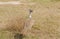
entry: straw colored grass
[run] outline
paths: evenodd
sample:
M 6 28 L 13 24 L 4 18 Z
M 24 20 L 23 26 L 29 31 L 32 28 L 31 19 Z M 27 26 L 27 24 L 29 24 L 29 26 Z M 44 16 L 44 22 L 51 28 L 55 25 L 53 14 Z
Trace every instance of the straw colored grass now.
M 60 2 L 49 2 L 49 3 L 48 2 L 46 3 L 46 2 L 43 3 L 43 2 L 42 3 L 38 3 L 36 2 L 36 4 L 31 6 L 31 5 L 20 5 L 20 6 L 4 6 L 4 7 L 0 6 L 1 7 L 1 11 L 0 12 L 2 13 L 0 15 L 1 16 L 3 17 L 6 18 L 6 17 L 9 18 L 9 19 L 12 18 L 12 20 L 9 21 L 8 23 L 6 22 L 8 25 L 7 26 L 9 26 L 9 28 L 7 28 L 9 32 L 10 29 L 13 32 L 15 31 L 20 33 L 19 31 L 22 31 L 22 29 L 17 26 L 20 26 L 20 23 L 21 23 L 21 26 L 24 26 L 23 24 L 24 24 L 25 21 L 26 19 L 25 19 L 27 15 L 26 13 L 28 13 L 28 8 L 30 8 L 33 9 L 34 12 L 33 13 L 32 15 L 34 20 L 35 20 L 35 24 L 33 26 L 30 32 L 29 35 L 26 35 L 26 37 L 24 37 L 24 39 L 60 39 Z M 8 35 L 5 37 L 6 33 L 4 32 L 4 34 L 2 33 L 2 31 L 1 31 L 1 35 L 2 37 L 0 37 L 1 39 L 5 39 L 6 38 L 7 39 L 7 37 Z M 6 14 L 5 15 L 2 15 L 3 13 L 10 13 L 8 14 L 10 17 L 6 16 Z M 11 35 L 9 35 L 9 38 L 8 39 L 10 39 L 10 38 L 13 39 L 13 37 L 10 37 Z M 1 20 L 6 21 L 2 17 Z M 20 18 L 20 16 L 24 17 L 24 18 Z M 11 34 L 11 33 L 8 33 L 8 34 Z M 16 16 L 18 16 L 18 18 Z M 12 26 L 11 28 L 10 26 Z M 12 13 L 12 16 L 11 13 Z M 16 20 L 18 20 L 16 21 Z M 18 23 L 18 22 L 20 22 Z M 12 28 L 14 28 L 12 29 Z M 10 15 L 9 14 L 10 14 Z M 21 22 L 22 22 L 22 23 Z M 14 26 L 13 26 L 14 25 Z M 23 27 L 22 27 L 23 28 Z M 18 29 L 17 28 L 18 28 Z M 21 29 L 21 30 L 20 30 Z M 3 35 L 3 36 L 2 35 Z M 2 38 L 3 37 L 3 38 Z

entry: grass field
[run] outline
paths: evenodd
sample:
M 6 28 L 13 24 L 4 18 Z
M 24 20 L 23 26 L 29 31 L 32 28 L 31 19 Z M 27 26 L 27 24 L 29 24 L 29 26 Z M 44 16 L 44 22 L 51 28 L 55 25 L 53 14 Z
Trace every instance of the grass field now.
M 35 22 L 30 32 L 29 35 L 26 35 L 26 37 L 24 37 L 23 39 L 60 39 L 60 2 L 59 2 L 60 0 L 28 0 L 28 1 L 27 0 L 21 0 L 21 2 L 26 2 L 27 4 L 24 5 L 22 3 L 21 5 L 0 5 L 0 25 L 1 25 L 1 22 L 4 22 L 4 25 L 6 21 L 9 19 L 9 20 L 13 18 L 13 19 L 17 17 L 27 18 L 29 12 L 28 9 L 32 9 L 33 10 L 32 17 L 35 20 Z M 11 32 L 8 31 L 7 32 L 3 30 L 3 31 L 0 31 L 0 39 L 14 39 L 13 34 Z M 33 2 L 33 3 L 36 3 L 34 5 L 30 5 L 28 4 L 29 1 L 30 3 Z M 3 1 L 6 1 L 6 0 L 3 0 Z M 7 1 L 8 1 L 8 0 Z

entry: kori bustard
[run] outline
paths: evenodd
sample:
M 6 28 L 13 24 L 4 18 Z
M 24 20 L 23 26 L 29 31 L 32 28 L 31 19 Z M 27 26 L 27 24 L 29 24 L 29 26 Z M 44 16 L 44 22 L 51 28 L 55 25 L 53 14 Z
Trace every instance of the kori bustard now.
M 18 39 L 16 37 L 20 38 L 20 39 L 24 38 L 22 37 L 26 35 L 30 33 L 29 32 L 31 29 L 34 23 L 34 20 L 32 18 L 32 12 L 34 12 L 30 9 L 29 8 L 29 13 L 28 17 L 25 22 L 24 26 L 20 34 L 16 34 L 14 37 L 16 38 L 14 39 Z
M 31 30 L 33 23 L 34 25 L 34 20 L 32 18 L 32 11 L 33 10 L 29 9 L 29 14 L 27 20 L 26 20 L 24 28 L 22 32 L 25 33 L 23 32 L 27 33 L 30 29 Z

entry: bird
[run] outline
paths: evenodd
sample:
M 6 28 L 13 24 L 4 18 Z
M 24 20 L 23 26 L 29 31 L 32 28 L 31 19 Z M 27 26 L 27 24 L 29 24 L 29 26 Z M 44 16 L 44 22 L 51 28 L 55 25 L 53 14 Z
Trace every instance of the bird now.
M 32 12 L 33 12 L 30 8 L 29 10 L 29 15 L 25 22 L 24 29 L 23 27 L 22 33 L 27 34 L 28 31 L 31 30 L 32 27 L 34 23 L 34 20 L 32 18 Z
M 32 17 L 31 13 L 32 15 L 32 11 L 33 10 L 29 9 L 29 15 L 25 22 L 24 26 L 20 34 L 22 37 L 21 39 L 26 35 L 27 35 L 27 32 L 29 35 L 29 32 L 31 29 L 34 23 L 34 19 L 33 21 Z

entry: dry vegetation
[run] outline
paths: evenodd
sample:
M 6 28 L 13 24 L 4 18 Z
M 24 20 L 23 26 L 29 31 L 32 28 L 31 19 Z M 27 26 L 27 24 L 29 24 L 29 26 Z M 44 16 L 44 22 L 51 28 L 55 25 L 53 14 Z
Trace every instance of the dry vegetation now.
M 32 1 L 36 3 L 35 5 L 17 5 L 16 7 L 15 5 L 5 5 L 3 6 L 3 5 L 0 5 L 0 23 L 3 22 L 5 25 L 7 20 L 8 21 L 12 19 L 14 20 L 9 22 L 9 27 L 11 24 L 14 24 L 15 26 L 19 26 L 22 25 L 22 27 L 24 22 L 25 22 L 25 18 L 27 18 L 28 15 L 28 9 L 31 8 L 34 11 L 32 15 L 34 20 L 35 20 L 35 24 L 33 25 L 32 30 L 30 31 L 29 35 L 26 35 L 26 37 L 24 39 L 60 39 L 60 2 L 49 2 L 49 3 L 48 2 L 44 2 L 45 1 L 39 3 L 38 1 L 40 0 L 38 0 L 37 2 L 36 1 Z M 13 39 L 13 35 L 10 33 L 9 32 L 5 33 L 6 32 L 0 31 L 1 34 L 0 34 L 0 39 Z M 12 28 L 13 29 L 12 32 L 13 30 L 17 30 L 17 28 L 15 27 L 15 28 Z M 20 31 L 21 28 L 18 27 L 18 29 Z M 23 22 L 22 24 L 21 23 L 18 23 L 18 22 Z M 18 20 L 16 24 L 16 20 Z M 9 36 L 5 34 L 9 34 Z M 21 19 L 20 18 L 21 17 Z M 24 19 L 22 20 L 22 19 Z M 0 25 L 2 25 L 0 24 Z M 38 2 L 38 3 L 37 3 Z M 13 21 L 14 21 L 14 22 Z M 4 23 L 5 22 L 5 23 Z M 4 26 L 4 25 L 3 25 Z M 7 25 L 8 26 L 8 25 Z M 8 28 L 9 29 L 9 28 Z M 11 30 L 11 29 L 10 29 Z

